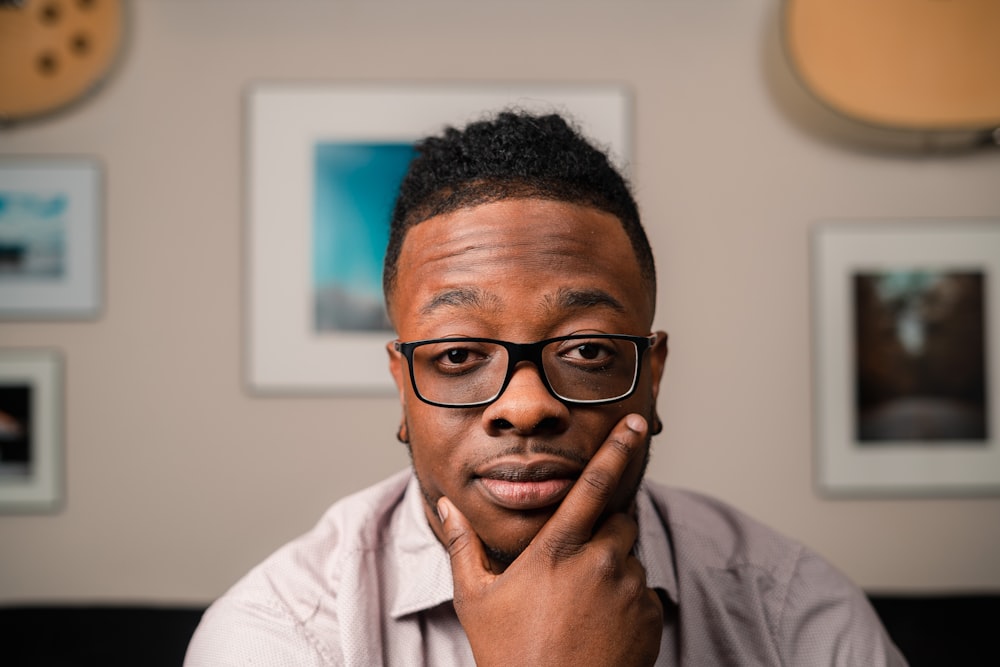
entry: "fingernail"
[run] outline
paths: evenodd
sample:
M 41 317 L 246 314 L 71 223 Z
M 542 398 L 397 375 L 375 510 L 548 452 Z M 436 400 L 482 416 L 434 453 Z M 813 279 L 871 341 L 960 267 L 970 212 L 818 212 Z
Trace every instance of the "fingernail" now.
M 646 424 L 644 419 L 638 415 L 634 414 L 626 416 L 626 426 L 635 433 L 640 434 L 645 432 Z
M 442 522 L 446 521 L 448 517 L 449 511 L 449 503 L 442 497 L 437 503 L 437 511 L 440 518 Z

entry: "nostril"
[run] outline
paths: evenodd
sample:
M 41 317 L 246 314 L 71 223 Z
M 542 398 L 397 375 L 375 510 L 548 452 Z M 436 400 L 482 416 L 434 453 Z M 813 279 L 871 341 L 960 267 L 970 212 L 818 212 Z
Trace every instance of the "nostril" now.
M 557 417 L 551 416 L 543 419 L 533 427 L 532 432 L 550 432 L 559 430 L 560 425 L 560 421 Z
M 556 432 L 560 431 L 562 422 L 558 417 L 550 416 L 545 418 L 533 425 L 527 428 L 522 428 L 517 426 L 512 422 L 507 419 L 501 418 L 497 418 L 490 420 L 491 427 L 496 431 L 503 431 L 514 430 L 523 433 L 530 433 L 534 434 Z

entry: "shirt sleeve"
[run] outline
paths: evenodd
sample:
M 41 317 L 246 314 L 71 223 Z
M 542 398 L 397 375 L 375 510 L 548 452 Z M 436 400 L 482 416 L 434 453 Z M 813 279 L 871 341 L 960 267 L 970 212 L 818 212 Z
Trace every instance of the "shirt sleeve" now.
M 308 632 L 277 600 L 264 604 L 241 599 L 230 593 L 214 603 L 206 612 L 194 634 L 187 650 L 183 667 L 229 667 L 295 665 L 299 667 L 329 667 L 340 663 L 334 658 L 325 654 L 311 638 Z
M 827 665 L 839 667 L 862 665 L 873 667 L 905 667 L 908 663 L 889 637 L 880 620 L 864 594 L 854 583 L 819 556 L 806 550 L 799 560 L 793 577 L 789 582 L 780 621 L 778 642 L 786 658 L 783 663 L 791 665 Z

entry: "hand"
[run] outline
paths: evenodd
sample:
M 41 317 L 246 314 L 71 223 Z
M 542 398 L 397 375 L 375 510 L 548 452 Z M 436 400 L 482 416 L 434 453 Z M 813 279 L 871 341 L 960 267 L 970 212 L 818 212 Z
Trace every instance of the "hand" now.
M 663 609 L 656 592 L 646 586 L 645 569 L 631 552 L 639 530 L 634 519 L 618 512 L 598 523 L 630 460 L 642 450 L 647 425 L 638 415 L 629 415 L 619 423 L 596 453 L 562 503 L 524 551 L 501 575 L 491 572 L 483 544 L 458 509 L 444 497 L 437 503 L 453 571 L 456 611 L 470 641 L 477 665 L 652 665 L 658 655 L 663 623 Z

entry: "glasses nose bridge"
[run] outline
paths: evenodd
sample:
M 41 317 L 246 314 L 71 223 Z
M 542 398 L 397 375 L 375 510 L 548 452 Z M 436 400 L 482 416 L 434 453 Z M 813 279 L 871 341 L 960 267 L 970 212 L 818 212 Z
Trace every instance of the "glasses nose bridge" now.
M 505 343 L 504 346 L 507 350 L 508 358 L 507 372 L 502 392 L 505 392 L 515 373 L 518 364 L 522 362 L 529 362 L 535 366 L 541 383 L 549 393 L 555 395 L 547 377 L 543 362 L 542 351 L 549 341 L 544 340 L 531 343 Z
M 545 382 L 545 373 L 542 358 L 542 351 L 547 341 L 539 341 L 531 343 L 505 343 L 508 355 L 508 378 L 513 375 L 517 365 L 522 361 L 526 361 L 535 365 L 539 373 Z

